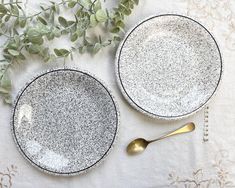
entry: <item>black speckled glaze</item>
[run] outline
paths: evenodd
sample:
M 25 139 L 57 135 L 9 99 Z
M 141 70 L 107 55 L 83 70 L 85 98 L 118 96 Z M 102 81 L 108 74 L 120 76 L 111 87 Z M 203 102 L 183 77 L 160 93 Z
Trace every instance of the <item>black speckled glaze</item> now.
M 76 175 L 84 172 L 100 163 L 110 150 L 116 138 L 117 130 L 119 122 L 119 115 L 116 104 L 112 96 L 106 87 L 98 80 L 86 72 L 72 69 L 56 69 L 45 72 L 36 77 L 30 82 L 26 86 L 19 94 L 16 100 L 13 112 L 12 127 L 12 131 L 14 139 L 20 151 L 27 160 L 32 164 L 42 170 L 51 174 L 58 175 Z
M 222 57 L 217 43 L 212 35 L 206 28 L 196 21 L 185 16 L 174 14 L 166 14 L 151 17 L 141 22 L 128 32 L 126 36 L 119 46 L 116 57 L 116 73 L 119 86 L 124 96 L 132 106 L 141 112 L 152 117 L 168 120 L 180 119 L 188 116 L 198 111 L 209 101 L 216 91 L 221 80 L 222 72 Z

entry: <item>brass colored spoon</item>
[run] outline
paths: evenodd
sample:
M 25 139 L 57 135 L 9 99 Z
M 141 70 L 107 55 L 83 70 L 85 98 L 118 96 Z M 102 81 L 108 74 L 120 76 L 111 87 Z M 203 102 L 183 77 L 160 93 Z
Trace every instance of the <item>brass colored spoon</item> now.
M 142 152 L 147 148 L 148 144 L 149 144 L 156 141 L 161 140 L 168 137 L 184 133 L 191 132 L 195 129 L 195 124 L 191 122 L 190 122 L 175 130 L 171 132 L 156 139 L 148 141 L 143 138 L 138 138 L 129 143 L 126 150 L 127 150 L 127 153 L 133 155 L 133 154 L 137 154 Z

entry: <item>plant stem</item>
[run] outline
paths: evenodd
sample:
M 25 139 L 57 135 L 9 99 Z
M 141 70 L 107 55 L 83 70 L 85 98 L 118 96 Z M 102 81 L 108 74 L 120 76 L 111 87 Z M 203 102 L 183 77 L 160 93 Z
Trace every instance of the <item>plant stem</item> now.
M 11 36 L 4 34 L 6 33 L 2 33 L 0 34 L 8 38 L 13 38 Z
M 42 11 L 39 12 L 30 16 L 26 17 L 26 19 L 29 19 L 39 15 L 42 14 L 42 13 L 47 11 L 50 10 L 51 6 L 47 8 Z M 65 2 L 61 2 L 57 4 L 59 6 L 69 1 L 63 1 Z
M 30 16 L 26 17 L 26 19 L 29 19 L 39 15 L 46 11 L 50 10 L 51 6 L 47 8 L 42 11 L 39 12 Z M 59 6 L 64 4 L 70 1 L 68 0 L 64 1 L 61 1 L 61 2 L 57 4 Z M 90 11 L 86 9 L 81 3 L 77 2 L 76 3 L 84 9 L 88 11 Z
M 93 7 L 97 0 L 94 0 L 91 5 L 89 10 L 90 12 L 95 13 L 93 9 Z
M 23 3 L 19 1 L 19 2 L 6 3 L 2 4 L 4 5 L 17 4 Z
M 20 16 L 12 14 L 7 13 L 6 15 L 13 16 L 13 17 L 17 17 L 18 18 L 19 17 L 20 19 Z

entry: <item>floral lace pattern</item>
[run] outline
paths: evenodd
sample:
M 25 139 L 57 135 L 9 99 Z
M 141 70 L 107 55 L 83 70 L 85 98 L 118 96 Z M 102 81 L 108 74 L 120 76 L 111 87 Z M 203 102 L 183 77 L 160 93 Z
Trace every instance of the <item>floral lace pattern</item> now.
M 215 159 L 212 165 L 210 170 L 215 173 L 210 173 L 210 175 L 205 175 L 205 173 L 203 173 L 207 170 L 201 168 L 194 171 L 190 177 L 183 178 L 179 176 L 174 173 L 170 173 L 169 176 L 170 185 L 175 187 L 178 188 L 184 187 L 185 188 L 235 188 L 235 185 L 234 180 L 231 179 L 230 175 L 231 175 L 229 170 L 226 166 L 230 163 L 234 163 L 228 159 L 228 152 L 221 149 L 215 157 Z
M 223 28 L 222 35 L 223 40 L 226 45 L 227 49 L 231 50 L 235 50 L 235 15 L 233 1 L 229 0 L 181 0 L 187 3 L 187 15 L 195 18 L 202 22 L 202 23 L 207 25 L 205 26 L 211 31 L 215 31 L 216 28 Z
M 17 171 L 17 166 L 13 165 L 9 166 L 11 167 L 7 167 L 5 171 L 0 171 L 0 188 L 11 188 L 13 184 L 13 177 L 16 175 Z
M 204 124 L 203 133 L 204 131 L 203 136 L 203 141 L 205 142 L 209 141 L 209 106 L 206 106 L 204 109 Z

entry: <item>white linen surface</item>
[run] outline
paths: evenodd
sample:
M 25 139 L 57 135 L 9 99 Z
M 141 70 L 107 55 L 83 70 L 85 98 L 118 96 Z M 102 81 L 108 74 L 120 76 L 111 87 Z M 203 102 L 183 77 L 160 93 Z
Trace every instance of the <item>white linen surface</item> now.
M 145 116 L 133 109 L 124 99 L 119 91 L 115 80 L 114 63 L 115 50 L 107 48 L 95 56 L 83 55 L 76 54 L 73 61 L 68 60 L 66 66 L 81 68 L 94 74 L 105 82 L 113 92 L 120 108 L 121 118 L 118 140 L 112 151 L 103 163 L 99 166 L 86 174 L 72 177 L 57 177 L 46 174 L 31 166 L 19 153 L 13 141 L 10 129 L 11 108 L 1 103 L 0 110 L 0 186 L 23 188 L 39 188 L 43 187 L 54 188 L 60 188 L 64 187 L 71 188 L 79 187 L 86 188 L 134 188 L 185 187 L 192 188 L 197 187 L 204 188 L 235 187 L 235 98 L 235 2 L 227 0 L 222 1 L 218 0 L 140 0 L 140 4 L 135 9 L 132 15 L 126 19 L 127 29 L 129 29 L 139 21 L 151 15 L 167 13 L 175 13 L 187 15 L 199 21 L 207 27 L 213 34 L 220 45 L 224 61 L 224 70 L 223 81 L 219 90 L 209 105 L 209 142 L 203 142 L 204 117 L 204 110 L 184 120 L 170 122 L 155 120 Z M 193 121 L 197 126 L 195 132 L 174 137 L 151 144 L 143 154 L 136 156 L 128 156 L 125 151 L 127 144 L 136 137 L 155 138 L 168 131 L 172 130 L 189 121 Z M 20 88 L 32 77 L 43 70 L 53 67 L 62 67 L 63 62 L 59 62 L 48 64 L 44 64 L 35 58 L 31 58 L 25 65 L 21 65 L 21 69 L 14 71 L 12 76 L 14 86 L 13 97 L 15 97 Z M 37 11 L 38 1 L 29 1 L 27 8 L 29 12 Z M 65 40 L 59 40 L 52 44 L 66 47 L 70 44 Z M 9 175 L 7 168 L 11 171 L 15 169 L 15 176 Z M 114 6 L 116 2 L 107 2 L 107 6 Z

